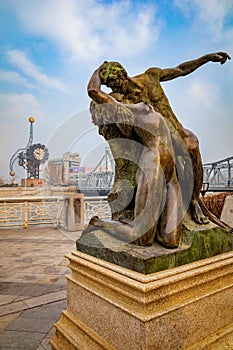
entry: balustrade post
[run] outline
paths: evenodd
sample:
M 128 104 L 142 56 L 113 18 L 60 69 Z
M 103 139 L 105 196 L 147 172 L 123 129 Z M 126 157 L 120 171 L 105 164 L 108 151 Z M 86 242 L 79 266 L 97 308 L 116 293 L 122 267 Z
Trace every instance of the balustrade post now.
M 100 219 L 103 219 L 102 206 L 102 199 L 100 199 Z
M 27 228 L 28 226 L 28 203 L 26 200 L 24 203 L 24 228 Z
M 64 197 L 64 229 L 70 231 L 76 231 L 83 230 L 84 228 L 84 198 L 83 194 L 65 194 Z
M 7 221 L 6 207 L 6 203 L 4 200 L 4 208 L 3 206 L 4 210 L 4 223 L 8 222 Z

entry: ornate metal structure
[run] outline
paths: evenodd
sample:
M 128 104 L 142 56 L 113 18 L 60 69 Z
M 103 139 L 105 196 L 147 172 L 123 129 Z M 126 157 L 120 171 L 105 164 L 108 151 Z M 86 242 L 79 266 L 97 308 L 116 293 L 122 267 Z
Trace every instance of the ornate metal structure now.
M 79 190 L 82 192 L 86 193 L 90 192 L 95 191 L 106 193 L 111 189 L 113 183 L 114 175 L 114 162 L 110 149 L 106 146 L 104 155 L 96 166 L 90 173 L 86 174 L 80 174 L 79 177 Z
M 57 197 L 46 197 L 42 198 L 38 197 L 31 197 L 25 198 L 0 198 L 0 227 L 24 226 L 26 228 L 30 225 L 54 225 L 58 226 L 63 219 L 63 198 Z
M 106 196 L 97 197 L 84 197 L 85 211 L 84 209 L 85 219 L 85 223 L 87 224 L 93 216 L 98 215 L 99 218 L 106 219 L 110 219 L 111 217 L 111 210 L 107 200 Z
M 208 163 L 203 165 L 204 177 L 203 185 L 208 183 L 208 191 L 222 192 L 223 191 L 233 191 L 233 156 L 212 163 Z
M 35 120 L 32 116 L 29 119 L 30 124 L 29 137 L 27 145 L 23 148 L 19 148 L 13 155 L 10 160 L 9 164 L 10 170 L 9 174 L 12 176 L 15 176 L 15 172 L 13 168 L 15 162 L 18 158 L 18 164 L 24 168 L 27 172 L 27 178 L 34 178 L 39 179 L 40 165 L 41 164 L 48 160 L 49 154 L 48 150 L 44 145 L 40 143 L 36 144 L 32 144 L 33 142 L 33 124 Z
M 26 198 L 0 198 L 0 228 L 9 227 L 18 227 L 23 226 L 26 228 L 33 225 L 43 225 L 64 226 L 64 198 L 55 196 L 49 197 L 35 197 L 31 196 Z M 96 197 L 84 197 L 84 221 L 86 225 L 94 215 L 98 215 L 102 219 L 111 218 L 111 211 L 106 197 Z
M 106 146 L 105 153 L 101 159 L 96 167 L 89 173 L 80 175 L 79 182 L 79 187 L 81 192 L 96 191 L 105 191 L 106 194 L 110 190 L 113 183 L 114 175 L 114 161 L 109 148 Z M 203 182 L 202 193 L 203 194 L 208 191 L 218 192 L 227 191 L 233 191 L 233 156 L 211 163 L 207 163 L 203 165 L 204 178 Z

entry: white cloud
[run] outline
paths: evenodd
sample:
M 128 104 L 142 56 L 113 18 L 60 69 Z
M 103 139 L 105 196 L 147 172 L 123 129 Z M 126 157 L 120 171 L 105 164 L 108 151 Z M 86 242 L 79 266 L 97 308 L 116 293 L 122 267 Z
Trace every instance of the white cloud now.
M 201 27 L 202 31 L 208 30 L 212 33 L 218 36 L 218 35 L 222 34 L 226 19 L 232 15 L 233 5 L 232 1 L 226 0 L 213 0 L 209 1 L 197 0 L 174 0 L 175 4 L 188 16 L 194 16 L 194 21 L 195 23 L 199 22 L 203 25 Z
M 190 95 L 190 100 L 205 108 L 212 109 L 212 108 L 216 109 L 216 106 L 220 108 L 220 98 L 219 94 L 220 92 L 218 86 L 215 84 L 210 83 L 210 82 L 199 79 L 195 79 L 190 85 L 189 91 Z
M 171 104 L 177 117 L 184 127 L 193 132 L 198 138 L 200 145 L 201 153 L 204 164 L 205 163 L 222 159 L 231 155 L 232 154 L 233 144 L 232 132 L 233 128 L 232 108 L 232 104 L 226 95 L 227 88 L 220 84 L 219 81 L 212 82 L 207 76 L 203 77 L 194 77 L 182 80 L 178 84 L 173 81 L 166 88 Z
M 157 39 L 160 27 L 158 19 L 156 24 L 154 24 L 156 9 L 155 5 L 146 4 L 139 7 L 132 1 L 127 0 L 115 1 L 111 3 L 106 3 L 96 0 L 82 0 L 78 1 L 70 0 L 65 1 L 59 0 L 29 1 L 21 0 L 18 7 L 16 2 L 14 9 L 21 20 L 23 25 L 30 31 L 43 38 L 49 39 L 56 43 L 57 47 L 62 50 L 67 57 L 79 60 L 96 60 L 102 56 L 110 55 L 119 55 L 127 57 L 133 56 L 146 48 Z
M 37 99 L 33 95 L 28 93 L 22 94 L 0 94 L 1 116 L 1 125 L 4 123 L 16 126 L 20 125 L 21 120 L 30 116 L 41 115 L 41 110 L 40 105 Z M 7 118 L 4 117 L 7 116 Z
M 0 71 L 0 81 L 3 81 L 16 84 L 22 84 L 30 88 L 32 88 L 32 86 L 28 81 L 26 78 L 22 77 L 19 73 L 12 71 Z
M 28 118 L 31 116 L 35 117 L 36 122 L 38 122 L 38 117 L 42 118 L 43 114 L 41 110 L 41 107 L 37 99 L 33 95 L 28 93 L 20 94 L 5 94 L 1 93 L 0 96 L 1 113 L 0 116 L 0 133 L 1 137 L 0 141 L 1 145 L 0 150 L 0 159 L 8 164 L 10 158 L 17 149 L 26 146 L 28 139 L 28 131 L 29 125 Z
M 67 92 L 67 88 L 66 87 L 62 82 L 55 78 L 52 78 L 41 72 L 41 69 L 29 60 L 25 53 L 19 50 L 11 50 L 7 51 L 7 56 L 10 63 L 17 68 L 21 70 L 23 74 L 35 81 L 37 83 L 41 84 L 46 87 L 55 89 L 62 92 Z M 20 75 L 18 73 L 14 73 L 14 77 L 11 73 L 11 76 L 8 75 L 8 77 L 15 78 L 20 78 Z M 21 79 L 23 79 L 22 76 Z

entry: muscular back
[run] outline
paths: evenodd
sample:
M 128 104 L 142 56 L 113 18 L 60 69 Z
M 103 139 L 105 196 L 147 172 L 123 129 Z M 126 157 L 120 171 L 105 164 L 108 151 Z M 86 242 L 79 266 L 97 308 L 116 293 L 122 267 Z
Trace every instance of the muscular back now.
M 176 131 L 181 132 L 183 129 L 182 125 L 181 125 L 173 112 L 167 97 L 166 96 L 160 82 L 160 78 L 162 70 L 159 68 L 150 68 L 141 74 L 130 78 L 132 83 L 131 88 L 127 90 L 124 94 L 113 93 L 111 94 L 114 98 L 120 102 L 127 103 L 127 104 L 134 103 L 144 102 L 145 101 L 152 105 L 155 111 L 159 112 L 166 120 L 171 131 L 173 135 Z

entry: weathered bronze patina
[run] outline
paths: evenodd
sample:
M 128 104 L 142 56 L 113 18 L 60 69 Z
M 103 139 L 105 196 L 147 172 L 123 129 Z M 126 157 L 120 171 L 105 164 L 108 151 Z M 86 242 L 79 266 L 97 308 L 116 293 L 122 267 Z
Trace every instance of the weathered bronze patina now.
M 119 62 L 104 62 L 93 74 L 88 85 L 88 93 L 92 100 L 91 107 L 91 112 L 94 124 L 98 125 L 100 134 L 108 141 L 115 160 L 115 178 L 113 187 L 108 197 L 112 212 L 112 221 L 106 222 L 95 217 L 90 222 L 82 237 L 91 232 L 99 229 L 125 242 L 144 246 L 151 245 L 156 241 L 168 248 L 178 247 L 181 241 L 182 229 L 182 222 L 186 212 L 190 212 L 190 220 L 194 220 L 198 225 L 207 224 L 209 220 L 214 221 L 226 229 L 230 229 L 211 215 L 204 207 L 199 198 L 203 179 L 202 164 L 197 137 L 192 132 L 184 128 L 176 117 L 162 88 L 161 82 L 187 75 L 208 62 L 219 62 L 223 65 L 230 56 L 224 52 L 218 52 L 209 54 L 194 60 L 183 63 L 174 68 L 149 68 L 143 73 L 130 78 L 125 70 Z M 112 92 L 108 94 L 101 90 L 101 84 L 111 88 Z

